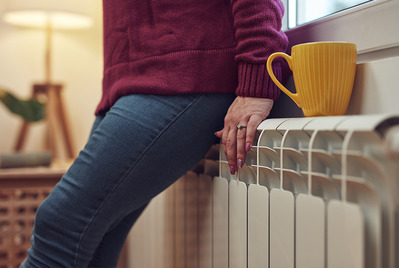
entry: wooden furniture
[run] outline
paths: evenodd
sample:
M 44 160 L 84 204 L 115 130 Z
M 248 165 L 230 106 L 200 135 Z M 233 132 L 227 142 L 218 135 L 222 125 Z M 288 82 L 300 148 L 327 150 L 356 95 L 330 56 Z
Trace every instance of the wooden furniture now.
M 13 169 L 0 169 L 0 267 L 19 267 L 19 264 L 25 259 L 30 243 L 36 210 L 41 203 L 49 194 L 54 186 L 66 171 L 70 163 L 62 163 L 60 164 L 55 164 L 50 167 L 27 168 Z
M 70 166 L 71 162 L 54 163 L 49 167 L 26 168 L 10 169 L 0 169 L 0 268 L 17 268 L 25 258 L 27 254 L 27 250 L 30 246 L 30 240 L 34 223 L 35 214 L 38 207 L 49 194 L 53 188 Z M 127 245 L 125 245 L 121 253 L 117 268 L 128 268 L 127 257 Z

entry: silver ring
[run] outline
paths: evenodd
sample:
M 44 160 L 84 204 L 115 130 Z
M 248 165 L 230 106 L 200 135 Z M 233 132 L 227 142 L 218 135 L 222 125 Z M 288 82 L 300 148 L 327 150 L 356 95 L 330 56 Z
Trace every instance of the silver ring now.
M 246 125 L 238 124 L 237 127 L 239 129 L 243 128 L 247 128 L 247 126 Z

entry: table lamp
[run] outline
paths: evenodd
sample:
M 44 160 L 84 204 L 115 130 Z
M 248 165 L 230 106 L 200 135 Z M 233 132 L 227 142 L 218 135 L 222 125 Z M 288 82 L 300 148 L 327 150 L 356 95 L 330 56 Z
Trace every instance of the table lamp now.
M 52 41 L 53 31 L 59 29 L 84 29 L 92 26 L 94 19 L 89 15 L 93 6 L 93 0 L 69 0 L 65 1 L 55 0 L 7 0 L 4 2 L 5 8 L 3 15 L 3 20 L 7 23 L 21 27 L 30 28 L 39 28 L 45 30 L 45 42 L 44 79 L 43 83 L 33 85 L 32 97 L 37 98 L 43 95 L 46 99 L 46 119 L 49 128 L 47 144 L 55 157 L 59 156 L 56 139 L 59 135 L 56 135 L 56 127 L 58 123 L 61 127 L 67 154 L 69 158 L 75 157 L 72 144 L 67 121 L 62 102 L 61 95 L 62 84 L 53 84 L 52 79 Z M 25 140 L 29 123 L 25 121 L 16 142 L 15 151 L 21 151 Z

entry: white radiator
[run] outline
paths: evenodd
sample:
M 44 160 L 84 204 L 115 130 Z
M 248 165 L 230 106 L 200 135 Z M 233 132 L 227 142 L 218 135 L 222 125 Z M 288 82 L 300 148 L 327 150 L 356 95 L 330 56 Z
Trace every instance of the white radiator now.
M 231 175 L 223 151 L 218 158 L 214 148 L 200 164 L 156 199 L 134 228 L 131 237 L 131 267 L 178 268 L 258 268 L 262 267 L 281 268 L 311 268 L 315 267 L 340 268 L 368 267 L 373 268 L 399 267 L 399 142 L 399 116 L 381 115 L 279 119 L 268 119 L 259 126 L 255 145 L 248 154 L 245 165 L 235 177 Z M 137 239 L 144 229 L 147 236 L 145 239 Z

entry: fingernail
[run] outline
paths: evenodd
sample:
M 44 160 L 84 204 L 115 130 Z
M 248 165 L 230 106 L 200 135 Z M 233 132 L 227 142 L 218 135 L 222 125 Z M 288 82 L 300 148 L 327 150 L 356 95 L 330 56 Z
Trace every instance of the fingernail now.
M 238 167 L 241 168 L 242 168 L 243 164 L 242 159 L 238 159 L 237 164 Z
M 246 153 L 247 152 L 251 149 L 251 147 L 250 143 L 247 143 L 245 149 Z
M 235 170 L 234 166 L 230 166 L 230 171 L 231 175 L 234 175 L 236 173 Z

